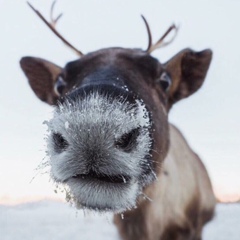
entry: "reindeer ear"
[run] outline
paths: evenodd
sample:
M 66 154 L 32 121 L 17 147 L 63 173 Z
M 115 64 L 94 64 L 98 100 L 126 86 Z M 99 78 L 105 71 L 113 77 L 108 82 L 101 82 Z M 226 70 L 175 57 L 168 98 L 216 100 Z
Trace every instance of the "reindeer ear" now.
M 172 84 L 169 90 L 169 108 L 176 102 L 181 99 L 189 96 L 198 90 L 202 85 L 207 73 L 212 57 L 212 51 L 208 49 L 200 52 L 196 52 L 190 49 L 185 49 L 176 55 L 166 63 L 165 62 L 164 66 L 167 72 L 171 76 Z
M 43 59 L 32 57 L 23 57 L 20 61 L 20 63 L 21 67 L 25 74 L 28 79 L 30 85 L 35 94 L 43 101 L 51 105 L 55 105 L 59 96 L 55 93 L 54 88 L 55 83 L 58 77 L 62 70 L 60 67 L 50 62 Z

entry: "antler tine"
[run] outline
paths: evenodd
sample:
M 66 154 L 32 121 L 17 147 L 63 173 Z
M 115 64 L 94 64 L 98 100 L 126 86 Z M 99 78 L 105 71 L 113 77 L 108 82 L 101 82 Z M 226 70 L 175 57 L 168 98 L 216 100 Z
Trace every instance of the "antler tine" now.
M 147 30 L 148 36 L 148 46 L 146 50 L 144 51 L 149 52 L 150 49 L 152 45 L 152 37 L 150 28 L 148 23 L 146 19 L 142 14 L 141 16 L 145 24 Z
M 55 3 L 57 2 L 55 1 L 54 1 L 51 8 L 51 21 L 53 22 L 48 22 L 38 10 L 36 10 L 28 1 L 27 3 L 30 7 L 38 16 L 51 30 L 54 34 L 58 37 L 69 47 L 77 53 L 77 55 L 81 56 L 85 55 L 82 52 L 77 49 L 71 44 L 60 34 L 58 32 L 55 28 L 55 26 L 57 22 L 60 18 L 63 15 L 61 14 L 54 20 L 52 16 Z
M 58 21 L 62 16 L 64 14 L 60 13 L 54 20 L 53 15 L 53 13 L 55 5 L 57 1 L 58 0 L 54 0 L 56 1 L 53 1 L 50 12 L 51 25 L 54 27 L 55 27 Z
M 174 23 L 173 25 L 171 25 L 159 40 L 153 45 L 149 48 L 147 52 L 150 53 L 154 51 L 155 49 L 163 47 L 169 45 L 171 43 L 172 43 L 176 36 L 178 31 L 178 29 L 175 25 Z M 172 30 L 175 30 L 175 34 L 174 35 L 169 41 L 165 42 L 164 41 L 164 40 L 167 36 Z

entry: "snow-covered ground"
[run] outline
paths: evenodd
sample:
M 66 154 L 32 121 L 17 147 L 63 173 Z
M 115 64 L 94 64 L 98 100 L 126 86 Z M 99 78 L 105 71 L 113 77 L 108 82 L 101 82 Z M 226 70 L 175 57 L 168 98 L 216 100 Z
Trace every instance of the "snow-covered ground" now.
M 0 240 L 70 240 L 119 240 L 116 229 L 112 223 L 111 216 L 99 216 L 92 213 L 85 215 L 82 211 L 78 211 L 71 207 L 67 204 L 56 202 L 42 201 L 44 202 L 31 203 L 20 205 L 14 207 L 4 206 L 0 206 Z M 205 227 L 203 235 L 203 240 L 240 240 L 240 204 L 218 204 L 216 211 L 215 219 Z

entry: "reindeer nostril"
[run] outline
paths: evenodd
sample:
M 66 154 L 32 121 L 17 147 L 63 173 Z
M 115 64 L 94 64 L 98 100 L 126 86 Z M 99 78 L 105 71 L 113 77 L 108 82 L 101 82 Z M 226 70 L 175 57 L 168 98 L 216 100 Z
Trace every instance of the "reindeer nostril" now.
M 65 150 L 69 145 L 66 139 L 59 133 L 53 133 L 52 137 L 53 139 L 55 151 L 59 153 Z
M 140 128 L 137 128 L 132 130 L 128 133 L 123 134 L 120 138 L 115 141 L 115 145 L 116 147 L 121 149 L 125 151 L 126 152 L 130 152 L 135 146 L 136 148 L 137 141 L 137 137 L 138 137 L 140 132 Z

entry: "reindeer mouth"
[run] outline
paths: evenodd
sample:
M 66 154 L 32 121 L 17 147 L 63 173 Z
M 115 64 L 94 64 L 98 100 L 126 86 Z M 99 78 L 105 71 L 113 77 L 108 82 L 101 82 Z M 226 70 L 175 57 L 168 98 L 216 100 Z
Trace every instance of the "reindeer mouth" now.
M 96 173 L 92 171 L 87 174 L 78 174 L 71 177 L 72 179 L 81 180 L 97 181 L 106 183 L 119 184 L 125 184 L 130 182 L 131 181 L 131 177 L 126 175 L 109 175 Z
M 139 182 L 132 176 L 125 174 L 116 173 L 110 174 L 101 173 L 93 171 L 91 171 L 85 174 L 75 174 L 70 177 L 61 183 L 67 184 L 71 198 L 74 202 L 77 208 L 82 208 L 92 210 L 96 210 L 102 212 L 108 211 L 117 213 L 122 212 L 135 206 L 137 197 L 139 192 Z

